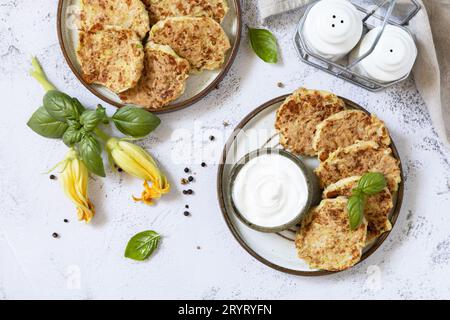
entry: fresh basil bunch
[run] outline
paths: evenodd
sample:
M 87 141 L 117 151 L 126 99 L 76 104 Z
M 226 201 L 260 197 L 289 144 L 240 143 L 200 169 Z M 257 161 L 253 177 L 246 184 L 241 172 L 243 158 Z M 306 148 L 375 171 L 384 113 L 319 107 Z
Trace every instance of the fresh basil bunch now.
M 45 95 L 43 99 L 43 106 L 37 109 L 31 117 L 27 124 L 33 131 L 42 136 L 47 138 L 60 139 L 69 147 L 75 147 L 90 172 L 102 177 L 106 176 L 102 155 L 102 147 L 99 141 L 102 137 L 102 132 L 97 128 L 101 124 L 109 124 L 109 119 L 106 113 L 106 109 L 99 105 L 96 110 L 86 109 L 77 99 L 57 90 L 50 90 Z M 119 131 L 128 136 L 135 138 L 141 138 L 146 136 L 159 126 L 161 122 L 159 118 L 151 113 L 139 108 L 130 106 L 120 109 L 110 118 Z
M 355 230 L 359 227 L 363 220 L 364 214 L 364 209 L 367 197 L 371 195 L 377 194 L 386 188 L 387 184 L 385 177 L 382 173 L 375 172 L 371 172 L 363 175 L 360 179 L 357 187 L 352 190 L 352 194 L 348 200 L 347 207 L 349 218 L 351 230 Z

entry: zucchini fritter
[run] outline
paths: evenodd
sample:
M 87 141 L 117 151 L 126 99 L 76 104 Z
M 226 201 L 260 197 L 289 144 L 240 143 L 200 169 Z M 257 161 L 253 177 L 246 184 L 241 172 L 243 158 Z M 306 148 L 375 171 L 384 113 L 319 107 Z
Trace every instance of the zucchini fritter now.
M 189 63 L 186 59 L 181 58 L 168 46 L 155 44 L 151 42 L 146 44 L 145 53 L 145 62 L 144 73 L 137 86 L 120 94 L 120 98 L 126 103 L 130 103 L 144 107 L 148 109 L 158 109 L 166 105 L 180 96 L 184 92 L 185 86 L 185 82 L 188 77 L 190 68 Z
M 304 88 L 300 88 L 291 95 L 286 100 L 277 111 L 275 126 L 280 136 L 280 143 L 287 149 L 297 154 L 314 156 L 316 153 L 312 146 L 312 140 L 318 124 L 331 115 L 344 110 L 345 102 L 333 94 L 329 92 L 318 90 L 309 90 Z
M 208 17 L 212 18 L 220 24 L 229 10 L 227 0 L 143 0 L 146 6 L 150 16 L 150 22 L 152 25 L 169 17 L 185 16 L 202 17 Z
M 138 82 L 141 76 L 144 65 L 144 50 L 139 37 L 134 31 L 114 28 L 105 28 L 97 26 L 87 31 L 80 31 L 79 36 L 79 44 L 77 50 L 77 55 L 82 71 L 82 76 L 85 81 L 90 84 L 98 84 L 103 85 L 117 94 L 135 86 Z
M 211 18 L 181 17 L 174 17 L 159 22 L 153 26 L 150 32 L 150 39 L 156 43 L 160 44 L 169 45 L 179 56 L 188 60 L 193 70 L 197 71 L 208 70 L 213 70 L 221 67 L 224 62 L 226 53 L 231 48 L 230 43 L 228 38 L 221 26 Z

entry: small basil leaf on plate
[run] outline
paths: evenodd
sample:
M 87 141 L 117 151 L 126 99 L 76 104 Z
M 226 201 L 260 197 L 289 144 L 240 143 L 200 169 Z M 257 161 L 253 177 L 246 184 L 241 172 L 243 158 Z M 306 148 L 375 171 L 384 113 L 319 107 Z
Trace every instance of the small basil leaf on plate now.
M 55 90 L 51 90 L 46 93 L 43 100 L 44 102 L 44 106 L 48 113 L 55 119 L 59 121 L 75 120 L 79 120 L 80 112 L 82 107 L 78 100 L 72 98 L 66 94 L 62 92 Z
M 359 194 L 361 195 L 353 195 L 349 197 L 347 205 L 347 209 L 349 217 L 350 226 L 351 230 L 355 230 L 359 227 L 363 220 L 364 212 L 365 198 L 363 194 Z
M 358 189 L 360 189 L 364 194 L 371 195 L 381 192 L 387 185 L 386 180 L 383 174 L 382 173 L 374 172 L 370 172 L 372 173 L 367 173 L 362 176 L 359 181 L 358 185 Z
M 61 138 L 69 126 L 64 122 L 59 121 L 54 119 L 47 111 L 43 106 L 37 109 L 29 120 L 27 124 L 32 130 L 43 137 L 57 139 Z
M 64 143 L 69 147 L 71 147 L 82 140 L 84 134 L 84 130 L 78 128 L 73 126 L 70 126 L 66 131 L 63 136 L 62 138 Z
M 105 118 L 106 117 L 106 113 L 105 108 L 101 107 L 98 107 L 97 110 L 92 110 L 84 111 L 80 117 L 80 122 L 83 126 L 85 130 L 89 132 L 94 130 Z
M 137 234 L 130 239 L 127 245 L 125 252 L 125 257 L 135 260 L 139 261 L 143 261 L 150 257 L 150 256 L 157 248 L 159 244 L 161 237 L 157 232 L 149 230 L 151 231 L 145 231 Z
M 130 106 L 126 106 L 121 108 L 113 115 L 112 119 L 115 125 L 119 131 L 126 135 L 137 138 L 146 136 L 147 135 L 158 127 L 161 121 L 158 117 L 151 113 L 143 109 L 135 107 Z
M 273 34 L 269 31 L 265 29 L 255 29 L 249 27 L 248 29 L 251 45 L 255 53 L 264 61 L 268 63 L 278 63 L 278 50 L 277 41 Z
M 82 139 L 78 145 L 78 150 L 81 158 L 85 164 L 89 171 L 99 176 L 104 177 L 106 176 L 102 156 L 102 152 L 100 144 L 96 138 L 91 134 L 85 134 Z

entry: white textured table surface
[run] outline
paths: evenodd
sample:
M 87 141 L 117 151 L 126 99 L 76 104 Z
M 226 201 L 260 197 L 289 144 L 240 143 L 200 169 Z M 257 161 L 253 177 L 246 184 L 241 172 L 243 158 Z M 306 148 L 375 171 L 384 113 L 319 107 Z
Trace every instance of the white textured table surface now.
M 74 207 L 63 195 L 58 182 L 50 180 L 44 172 L 65 156 L 66 148 L 59 142 L 42 139 L 26 127 L 25 122 L 40 103 L 43 91 L 27 74 L 32 54 L 38 56 L 52 81 L 62 90 L 81 99 L 86 105 L 95 106 L 99 101 L 78 82 L 68 68 L 60 51 L 56 34 L 56 0 L 0 0 L 0 89 L 2 100 L 0 129 L 0 298 L 73 298 L 86 299 L 111 298 L 354 298 L 450 298 L 450 155 L 441 145 L 431 125 L 429 115 L 411 80 L 380 93 L 370 93 L 302 64 L 297 57 L 291 40 L 299 12 L 295 12 L 271 19 L 265 26 L 273 31 L 279 40 L 283 60 L 277 65 L 267 65 L 256 58 L 250 50 L 247 37 L 243 37 L 240 50 L 235 63 L 219 89 L 191 108 L 162 116 L 162 125 L 151 137 L 142 142 L 163 165 L 173 182 L 174 191 L 153 207 L 133 203 L 129 195 L 141 192 L 141 183 L 124 175 L 110 174 L 107 179 L 97 179 L 91 182 L 92 197 L 98 212 L 91 226 L 76 222 Z M 400 217 L 387 241 L 373 256 L 350 271 L 322 278 L 303 278 L 284 274 L 266 267 L 247 254 L 233 238 L 222 219 L 215 192 L 217 166 L 211 164 L 206 168 L 200 168 L 201 158 L 188 165 L 196 173 L 195 196 L 182 196 L 179 180 L 183 175 L 184 163 L 174 163 L 174 157 L 186 143 L 171 134 L 175 128 L 198 129 L 205 139 L 204 143 L 192 143 L 193 154 L 200 154 L 202 145 L 219 151 L 229 133 L 223 130 L 223 120 L 231 124 L 230 129 L 255 107 L 272 98 L 292 91 L 300 86 L 327 89 L 359 103 L 385 120 L 398 147 L 407 177 L 404 202 Z M 161 247 L 148 262 L 138 263 L 123 258 L 124 247 L 131 236 L 145 229 L 155 229 L 164 235 Z M 244 24 L 258 25 L 256 1 L 247 1 L 243 3 Z M 186 218 L 183 214 L 185 204 L 189 204 L 193 216 Z M 215 142 L 207 141 L 212 129 L 217 138 Z M 52 239 L 52 232 L 60 233 L 60 239 Z M 277 82 L 284 82 L 285 88 L 278 88 Z M 213 162 L 204 155 L 206 162 Z

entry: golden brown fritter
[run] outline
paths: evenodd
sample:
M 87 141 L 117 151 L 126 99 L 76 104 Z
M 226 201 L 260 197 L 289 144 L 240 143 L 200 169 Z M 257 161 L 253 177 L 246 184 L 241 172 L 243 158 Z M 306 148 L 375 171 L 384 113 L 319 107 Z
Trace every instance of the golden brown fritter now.
M 155 44 L 151 42 L 146 44 L 145 53 L 145 62 L 144 73 L 137 86 L 120 94 L 120 98 L 126 103 L 130 103 L 150 109 L 158 109 L 166 105 L 183 94 L 185 87 L 185 82 L 188 77 L 190 68 L 189 63 L 186 59 L 181 58 L 168 46 Z
M 79 33 L 79 44 L 77 50 L 77 55 L 82 71 L 82 76 L 85 81 L 90 84 L 101 84 L 108 88 L 114 92 L 119 93 L 135 86 L 138 82 L 141 76 L 144 65 L 144 50 L 139 37 L 134 31 L 114 28 L 104 28 L 97 26 L 88 31 Z
M 343 148 L 339 148 L 330 155 L 315 171 L 319 179 L 322 189 L 344 178 L 352 176 L 360 176 L 368 172 L 378 172 L 383 173 L 387 181 L 388 187 L 391 192 L 397 191 L 401 178 L 401 174 L 398 160 L 393 157 L 391 148 L 379 145 L 375 142 L 371 141 L 363 141 Z
M 392 226 L 389 220 L 389 216 L 393 207 L 393 201 L 392 196 L 388 188 L 386 188 L 378 194 L 368 196 L 366 202 L 364 212 L 365 217 L 368 222 L 367 233 L 367 244 L 382 234 L 392 229 Z M 324 190 L 323 195 L 324 198 L 335 198 L 339 196 L 343 196 L 350 197 L 352 194 L 352 190 L 358 186 L 360 176 L 355 176 L 343 179 L 329 186 Z
M 221 67 L 224 62 L 226 53 L 231 47 L 227 36 L 219 24 L 211 18 L 181 17 L 175 17 L 161 21 L 152 27 L 150 34 L 150 39 L 155 43 L 168 45 L 181 57 L 185 58 L 190 62 L 192 69 L 197 71 L 208 70 L 213 70 Z
M 307 262 L 310 267 L 314 269 L 321 269 L 331 271 L 338 271 L 346 269 L 354 265 L 360 261 L 364 245 L 365 247 L 367 231 L 367 223 L 364 219 L 362 224 L 354 231 L 350 229 L 346 197 L 340 197 L 333 199 L 327 199 L 323 200 L 318 207 L 312 209 L 303 220 L 295 242 L 299 257 Z
M 358 141 L 374 141 L 382 145 L 389 146 L 391 142 L 388 131 L 383 122 L 374 115 L 369 115 L 362 111 L 356 110 L 345 110 L 330 116 L 319 124 L 312 143 L 314 149 L 318 154 L 319 160 L 323 161 L 327 159 L 330 153 L 341 147 L 345 147 L 353 144 Z
M 80 16 L 81 24 L 81 30 L 85 31 L 89 30 L 96 25 L 109 26 L 125 29 L 129 29 L 135 31 L 142 40 L 150 29 L 149 16 L 144 5 L 141 0 L 81 0 L 81 12 Z
M 208 17 L 212 18 L 220 24 L 229 10 L 228 5 L 226 0 L 143 0 L 146 6 L 150 16 L 150 22 L 152 25 L 169 17 L 189 16 L 198 17 Z
M 316 130 L 316 126 L 325 119 L 336 113 L 344 110 L 345 105 L 344 101 L 333 94 L 329 92 L 318 90 L 310 90 L 301 88 L 290 95 L 277 111 L 275 127 L 279 133 L 281 143 L 283 147 L 297 154 L 312 156 L 316 155 L 316 151 L 312 148 L 312 140 Z

